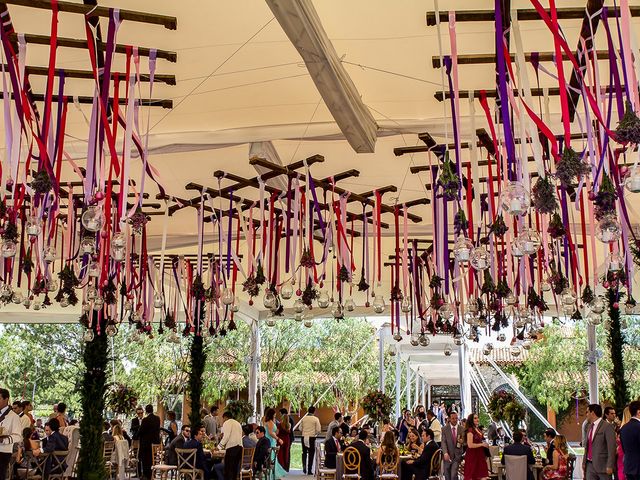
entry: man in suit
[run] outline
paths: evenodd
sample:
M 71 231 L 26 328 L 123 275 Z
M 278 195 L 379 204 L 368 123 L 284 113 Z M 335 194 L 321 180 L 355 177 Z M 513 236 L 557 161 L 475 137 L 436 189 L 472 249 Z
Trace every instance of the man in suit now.
M 583 458 L 583 470 L 585 480 L 603 480 L 608 479 L 612 476 L 616 462 L 616 436 L 614 427 L 602 418 L 602 407 L 598 404 L 590 404 L 587 409 L 587 419 L 589 422 L 587 429 L 586 436 L 583 440 L 585 451 Z
M 360 478 L 363 480 L 374 480 L 374 470 L 371 455 L 371 451 L 367 443 L 369 433 L 364 429 L 359 432 L 358 439 L 349 446 L 356 449 L 360 455 Z M 350 471 L 345 471 L 345 473 L 357 473 Z
M 198 426 L 195 435 L 194 435 L 184 443 L 184 449 L 196 449 L 195 466 L 198 469 L 204 471 L 204 480 L 210 480 L 211 476 L 211 470 L 204 452 L 202 442 L 206 435 L 206 428 L 203 426 Z
M 604 408 L 603 413 L 603 418 L 609 423 L 613 425 L 615 430 L 616 419 L 617 417 L 616 413 L 615 408 L 611 406 L 608 406 Z
M 45 424 L 45 432 L 47 436 L 42 442 L 42 448 L 33 451 L 34 456 L 38 456 L 42 453 L 47 453 L 51 454 L 57 451 L 68 451 L 69 443 L 69 438 L 59 433 L 60 425 L 57 418 L 54 418 Z M 45 472 L 47 477 L 50 474 L 61 474 L 67 467 L 64 461 L 61 467 L 56 463 L 54 463 L 52 458 L 48 458 L 45 465 Z M 58 460 L 62 460 L 60 456 Z
M 522 432 L 518 430 L 519 431 L 514 432 L 513 437 L 514 443 L 504 447 L 502 462 L 503 466 L 505 463 L 505 456 L 509 455 L 514 456 L 526 456 L 528 466 L 527 470 L 527 476 L 528 480 L 533 480 L 533 473 L 530 466 L 535 464 L 535 458 L 532 450 L 530 446 L 523 443 L 524 436 Z
M 177 456 L 175 450 L 176 448 L 181 449 L 185 448 L 184 445 L 191 437 L 191 430 L 190 425 L 184 424 L 183 423 L 180 434 L 175 437 L 167 447 L 167 464 L 177 466 Z
M 348 436 L 350 431 L 351 416 L 347 415 L 345 415 L 342 422 L 340 426 L 342 434 L 342 437 Z
M 341 425 L 342 421 L 342 413 L 337 411 L 334 415 L 334 420 L 330 422 L 330 423 L 327 428 L 326 436 L 325 437 L 325 441 L 330 439 L 332 436 L 332 432 L 333 428 Z
M 259 438 L 255 448 L 254 455 L 254 464 L 256 472 L 260 471 L 264 466 L 267 460 L 271 447 L 271 443 L 265 435 L 267 430 L 262 426 L 258 426 L 256 430 L 256 437 Z
M 624 472 L 627 480 L 640 480 L 640 401 L 633 401 L 628 405 L 632 419 L 622 427 L 620 431 L 620 438 L 624 456 L 623 460 L 624 464 Z
M 552 428 L 547 428 L 544 433 L 544 438 L 547 446 L 545 450 L 546 450 L 546 455 L 545 464 L 548 465 L 553 464 L 553 453 L 555 449 L 554 441 L 556 436 L 556 431 Z
M 434 432 L 429 429 L 424 429 L 421 434 L 423 445 L 422 451 L 419 457 L 415 460 L 409 460 L 401 465 L 402 470 L 401 475 L 402 478 L 415 478 L 415 480 L 425 480 L 433 475 L 437 475 L 440 473 L 431 471 L 433 457 L 439 449 L 439 448 L 434 439 Z
M 458 415 L 457 411 L 452 411 L 449 415 L 449 421 L 442 430 L 442 441 L 441 446 L 443 454 L 444 466 L 444 472 L 445 480 L 457 480 L 459 465 L 462 459 L 464 438 L 464 430 L 463 426 L 459 424 Z
M 138 439 L 138 433 L 140 426 L 141 422 L 144 417 L 144 409 L 139 405 L 136 409 L 136 417 L 132 419 L 130 428 L 131 434 L 133 439 Z
M 321 427 L 319 419 L 315 415 L 315 406 L 310 406 L 308 410 L 307 415 L 302 418 L 299 424 L 302 436 L 302 459 L 303 473 L 311 475 L 313 474 L 313 463 L 315 452 L 315 444 L 316 438 L 321 432 Z
M 324 464 L 326 469 L 336 469 L 336 457 L 338 453 L 342 451 L 343 447 L 342 442 L 342 429 L 338 426 L 332 427 L 331 437 L 325 441 L 325 460 Z
M 143 477 L 147 479 L 151 478 L 152 472 L 151 468 L 153 464 L 152 449 L 152 444 L 160 444 L 160 434 L 161 422 L 159 417 L 153 413 L 153 406 L 149 403 L 145 408 L 147 416 L 142 419 L 138 432 L 139 444 L 139 459 L 142 466 Z
M 495 420 L 491 419 L 491 422 L 488 427 L 486 435 L 489 443 L 491 445 L 496 445 L 496 442 L 498 438 L 498 426 Z

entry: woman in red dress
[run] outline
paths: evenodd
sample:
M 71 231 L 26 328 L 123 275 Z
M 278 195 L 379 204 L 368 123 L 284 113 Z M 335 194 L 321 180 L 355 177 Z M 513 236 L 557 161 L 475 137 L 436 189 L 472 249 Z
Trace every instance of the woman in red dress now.
M 280 422 L 277 429 L 277 436 L 282 442 L 277 457 L 278 461 L 285 471 L 289 472 L 290 466 L 290 450 L 291 446 L 290 442 L 291 438 L 290 436 L 291 428 L 288 415 L 282 415 Z
M 465 434 L 466 448 L 464 470 L 464 480 L 486 480 L 488 477 L 488 469 L 486 452 L 490 446 L 484 440 L 483 435 L 479 429 L 479 419 L 477 414 L 471 414 L 467 419 L 465 427 Z

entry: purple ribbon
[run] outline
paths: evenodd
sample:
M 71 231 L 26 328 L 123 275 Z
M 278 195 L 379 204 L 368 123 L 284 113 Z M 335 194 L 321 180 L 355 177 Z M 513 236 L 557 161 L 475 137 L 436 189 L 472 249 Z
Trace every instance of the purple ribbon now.
M 229 220 L 228 224 L 227 241 L 227 271 L 226 276 L 228 280 L 230 278 L 231 262 L 232 239 L 233 219 L 233 188 L 229 195 L 229 208 L 228 212 Z
M 313 201 L 313 206 L 318 218 L 318 221 L 322 232 L 323 238 L 325 235 L 325 226 L 324 222 L 322 218 L 321 210 L 318 202 L 316 193 L 315 188 L 315 184 L 311 175 L 309 173 L 308 178 L 309 187 L 311 190 Z

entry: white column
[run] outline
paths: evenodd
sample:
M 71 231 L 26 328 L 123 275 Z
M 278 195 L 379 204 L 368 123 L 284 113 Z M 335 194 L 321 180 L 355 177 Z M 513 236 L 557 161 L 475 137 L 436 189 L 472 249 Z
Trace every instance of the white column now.
M 596 351 L 597 347 L 596 340 L 596 327 L 593 325 L 587 325 L 588 358 L 589 386 L 589 402 L 592 404 L 599 403 L 598 380 L 597 352 Z
M 379 331 L 379 390 L 384 393 L 386 389 L 385 384 L 385 377 L 384 354 L 384 336 L 385 329 L 381 328 Z
M 427 396 L 426 401 L 425 407 L 428 409 L 431 408 L 432 401 L 431 396 L 431 385 L 429 384 L 427 384 L 427 388 L 426 395 Z
M 411 386 L 412 372 L 410 366 L 410 357 L 408 357 L 406 363 L 406 387 L 405 385 L 406 391 L 406 408 L 410 408 L 411 404 Z
M 421 394 L 421 401 L 420 403 L 425 406 L 425 408 L 428 406 L 427 401 L 426 394 L 428 388 L 430 391 L 430 385 L 428 381 L 424 380 L 423 379 Z
M 399 418 L 401 415 L 401 360 L 401 352 L 400 347 L 398 344 L 396 353 L 395 374 L 395 408 L 396 418 Z
M 466 417 L 467 415 L 471 413 L 471 386 L 469 376 L 469 366 L 467 354 L 467 347 L 464 342 L 459 348 L 458 353 L 459 369 L 460 387 L 461 409 L 462 418 Z
M 258 383 L 260 371 L 261 353 L 261 338 L 259 321 L 252 318 L 251 323 L 249 366 L 249 384 L 248 386 L 249 400 L 254 408 L 254 421 L 258 410 Z
M 418 374 L 418 370 L 416 370 L 415 383 L 415 393 L 414 402 L 412 406 L 413 409 L 417 404 L 418 404 L 420 396 L 420 382 L 422 381 L 422 377 Z

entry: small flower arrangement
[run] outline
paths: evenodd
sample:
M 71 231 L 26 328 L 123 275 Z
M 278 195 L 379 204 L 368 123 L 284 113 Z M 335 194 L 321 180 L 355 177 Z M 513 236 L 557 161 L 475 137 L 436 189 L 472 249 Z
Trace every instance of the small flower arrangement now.
M 348 269 L 347 269 L 345 265 L 342 265 L 339 271 L 339 280 L 344 283 L 349 282 L 351 279 L 350 273 Z
M 570 186 L 574 183 L 574 180 L 579 181 L 583 175 L 588 175 L 591 170 L 589 165 L 583 161 L 580 155 L 570 147 L 566 147 L 563 152 L 560 160 L 556 166 L 556 176 L 559 180 L 562 186 L 566 188 Z
M 618 197 L 614 186 L 610 178 L 607 174 L 604 174 L 597 194 L 595 195 L 594 202 L 595 207 L 594 211 L 596 220 L 600 220 L 605 216 L 611 214 L 615 214 L 616 208 L 616 201 Z
M 496 286 L 490 273 L 488 269 L 484 271 L 483 283 L 481 289 L 482 294 L 490 295 L 496 292 Z
M 490 233 L 491 233 L 498 237 L 501 237 L 505 235 L 509 229 L 504 220 L 502 215 L 498 215 L 494 221 L 489 228 Z
M 429 283 L 429 287 L 433 289 L 438 289 L 441 287 L 442 283 L 442 278 L 437 275 L 434 274 L 431 278 Z
M 131 216 L 129 221 L 132 226 L 133 231 L 138 234 L 141 234 L 145 226 L 149 219 L 146 214 L 142 210 L 142 209 L 138 207 L 135 213 Z
M 454 231 L 456 236 L 460 235 L 468 229 L 468 221 L 464 211 L 461 207 L 456 213 L 454 217 Z
M 132 388 L 120 383 L 117 383 L 112 385 L 107 393 L 106 404 L 109 409 L 116 414 L 125 415 L 129 414 L 134 411 L 138 402 L 138 396 Z
M 616 129 L 616 140 L 620 143 L 624 144 L 629 143 L 636 145 L 640 143 L 640 119 L 634 111 L 630 102 L 626 100 L 625 112 Z
M 538 294 L 533 287 L 529 287 L 527 298 L 527 306 L 533 310 L 537 309 L 541 313 L 542 313 L 548 310 L 548 306 L 542 295 Z
M 556 211 L 558 207 L 558 203 L 556 195 L 555 187 L 547 176 L 539 176 L 536 182 L 532 189 L 532 195 L 533 205 L 537 213 L 550 214 Z
M 61 287 L 55 298 L 58 302 L 62 301 L 65 294 L 70 305 L 74 306 L 78 303 L 78 298 L 75 292 L 75 288 L 79 286 L 80 283 L 71 264 L 67 264 L 59 273 L 58 275 L 61 281 Z
M 314 288 L 313 284 L 310 280 L 306 286 L 302 294 L 301 299 L 304 304 L 311 309 L 313 301 L 317 299 L 319 295 L 318 291 Z
M 46 170 L 39 170 L 34 176 L 31 183 L 31 186 L 35 192 L 43 195 L 48 193 L 52 187 L 52 183 L 49 174 Z
M 582 292 L 581 299 L 584 304 L 589 304 L 595 300 L 595 295 L 593 291 L 589 285 L 586 285 L 583 290 Z
M 369 417 L 369 418 L 375 422 L 380 422 L 389 419 L 392 411 L 393 401 L 388 395 L 380 391 L 371 391 L 362 399 L 361 404 L 364 411 Z
M 252 273 L 247 277 L 243 283 L 243 291 L 248 293 L 249 297 L 254 297 L 258 296 L 260 288 L 256 281 L 255 275 Z
M 525 409 L 512 392 L 505 390 L 498 390 L 491 395 L 487 407 L 492 418 L 497 421 L 506 421 L 511 427 L 513 431 L 517 430 L 521 421 L 524 420 L 526 413 Z
M 559 214 L 557 212 L 553 214 L 547 230 L 551 237 L 556 240 L 564 237 L 566 233 L 565 227 Z
M 501 299 L 503 299 L 507 297 L 511 292 L 511 290 L 507 282 L 504 278 L 503 278 L 498 281 L 495 292 L 497 297 Z
M 366 280 L 364 268 L 362 268 L 361 274 L 361 278 L 357 285 L 358 289 L 358 291 L 363 292 L 368 290 L 370 286 L 369 285 Z
M 451 201 L 457 198 L 460 187 L 460 179 L 455 170 L 455 168 L 447 156 L 442 165 L 439 177 L 438 176 L 437 184 L 442 190 L 442 195 L 446 200 Z
M 312 268 L 315 266 L 315 262 L 313 256 L 308 248 L 305 248 L 300 259 L 300 266 L 304 268 Z

